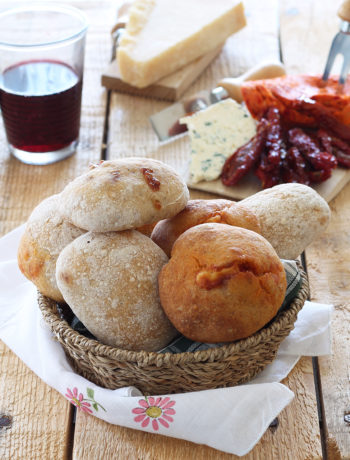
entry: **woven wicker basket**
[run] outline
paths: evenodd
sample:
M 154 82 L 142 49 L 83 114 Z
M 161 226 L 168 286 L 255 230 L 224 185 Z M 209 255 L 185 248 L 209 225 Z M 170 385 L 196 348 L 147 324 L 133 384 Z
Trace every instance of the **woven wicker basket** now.
M 306 274 L 301 272 L 302 284 L 298 294 L 290 305 L 279 313 L 267 326 L 248 338 L 226 345 L 201 351 L 178 353 L 134 352 L 107 346 L 86 337 L 73 330 L 61 316 L 55 302 L 39 294 L 38 300 L 44 319 L 64 349 L 77 373 L 100 386 L 111 389 L 132 385 L 138 387 L 144 394 L 162 394 L 193 391 L 236 385 L 249 381 L 273 361 L 281 342 L 292 330 L 298 314 L 309 294 L 309 288 Z

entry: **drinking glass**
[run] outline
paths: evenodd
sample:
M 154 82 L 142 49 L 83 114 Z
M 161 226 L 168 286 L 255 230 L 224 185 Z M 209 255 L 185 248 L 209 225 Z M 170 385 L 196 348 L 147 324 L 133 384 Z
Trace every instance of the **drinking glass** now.
M 16 158 L 25 163 L 39 165 L 44 165 L 62 160 L 75 152 L 79 135 L 85 42 L 87 23 L 85 15 L 78 9 L 68 6 L 50 3 L 30 3 L 30 5 L 6 10 L 0 13 L 0 104 L 9 150 Z

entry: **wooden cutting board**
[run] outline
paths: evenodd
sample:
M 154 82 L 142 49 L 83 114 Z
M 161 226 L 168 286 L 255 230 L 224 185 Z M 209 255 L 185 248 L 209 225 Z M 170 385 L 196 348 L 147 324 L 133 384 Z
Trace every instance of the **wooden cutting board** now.
M 123 93 L 169 101 L 173 102 L 179 99 L 190 85 L 202 74 L 205 69 L 218 55 L 221 51 L 222 45 L 212 51 L 195 60 L 186 66 L 171 74 L 163 78 L 156 83 L 144 88 L 136 88 L 124 82 L 121 78 L 117 60 L 114 60 L 108 67 L 102 75 L 101 84 L 108 89 Z
M 156 147 L 156 144 L 147 156 L 152 157 L 161 161 L 166 161 L 177 169 L 184 178 L 189 177 L 188 167 L 189 167 L 191 147 L 189 134 L 185 133 L 171 142 Z M 249 173 L 246 177 L 242 179 L 238 185 L 230 187 L 224 186 L 219 179 L 212 181 L 204 181 L 194 184 L 187 181 L 187 184 L 190 189 L 211 193 L 235 200 L 240 200 L 252 195 L 262 190 L 260 182 L 253 173 Z M 332 201 L 336 196 L 350 180 L 350 170 L 345 169 L 338 167 L 332 173 L 331 178 L 324 182 L 312 187 L 328 202 Z M 141 154 L 141 152 L 135 152 L 135 154 Z
M 191 189 L 213 193 L 237 200 L 243 199 L 262 190 L 257 178 L 252 174 L 241 181 L 239 185 L 227 187 L 222 184 L 220 179 L 213 181 L 205 182 L 205 181 L 195 184 L 188 184 Z M 330 202 L 350 180 L 350 170 L 346 170 L 338 167 L 332 174 L 331 178 L 324 182 L 313 187 L 327 202 Z

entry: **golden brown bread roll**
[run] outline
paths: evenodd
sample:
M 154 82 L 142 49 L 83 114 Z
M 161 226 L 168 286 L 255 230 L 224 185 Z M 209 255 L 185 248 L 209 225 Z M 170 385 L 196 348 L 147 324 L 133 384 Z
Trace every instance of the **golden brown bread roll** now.
M 41 202 L 33 211 L 28 220 L 25 231 L 21 239 L 18 250 L 18 264 L 20 269 L 25 276 L 36 285 L 41 293 L 59 302 L 64 302 L 62 294 L 57 286 L 55 274 L 56 270 L 56 262 L 60 252 L 64 247 L 76 238 L 86 232 L 76 227 L 60 214 L 59 207 L 60 195 L 53 195 Z
M 148 158 L 125 158 L 116 160 L 106 161 L 91 166 L 91 170 L 69 183 L 61 193 L 61 210 L 73 224 L 88 231 L 103 232 L 132 229 L 153 223 L 165 218 L 171 217 L 181 211 L 185 206 L 189 198 L 189 194 L 186 184 L 177 172 L 169 166 L 159 161 Z
M 152 240 L 163 249 L 166 254 L 170 257 L 172 247 L 177 238 L 188 229 L 194 226 L 204 223 L 224 223 L 238 227 L 242 227 L 260 233 L 260 226 L 257 218 L 253 211 L 241 205 L 229 200 L 223 199 L 211 200 L 190 200 L 182 211 L 174 217 L 160 221 L 155 227 L 151 235 Z
M 164 252 L 147 237 L 134 230 L 120 232 L 98 233 L 89 232 L 75 240 L 62 251 L 58 259 L 56 273 L 57 283 L 66 301 L 76 315 L 93 335 L 103 343 L 129 350 L 157 351 L 165 346 L 178 334 L 166 316 L 160 304 L 157 280 L 160 269 L 169 260 Z
M 212 343 L 233 341 L 247 337 L 260 329 L 275 316 L 284 299 L 286 288 L 286 278 L 283 266 L 272 246 L 260 235 L 252 231 L 223 224 L 208 223 L 193 227 L 181 235 L 174 244 L 170 261 L 162 269 L 159 276 L 159 290 L 161 303 L 169 319 L 184 336 L 195 341 Z

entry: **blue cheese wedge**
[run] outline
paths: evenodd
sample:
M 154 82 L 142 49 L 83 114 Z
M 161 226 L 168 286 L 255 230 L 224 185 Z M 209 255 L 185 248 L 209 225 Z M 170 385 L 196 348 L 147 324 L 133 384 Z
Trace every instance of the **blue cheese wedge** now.
M 236 150 L 252 138 L 256 132 L 256 123 L 245 108 L 232 99 L 227 99 L 198 112 L 191 116 L 182 118 L 180 122 L 186 124 L 188 128 L 191 142 L 191 148 L 189 172 L 189 183 L 196 183 L 202 181 L 209 181 L 217 179 L 220 175 L 225 161 Z

